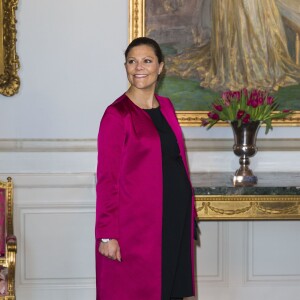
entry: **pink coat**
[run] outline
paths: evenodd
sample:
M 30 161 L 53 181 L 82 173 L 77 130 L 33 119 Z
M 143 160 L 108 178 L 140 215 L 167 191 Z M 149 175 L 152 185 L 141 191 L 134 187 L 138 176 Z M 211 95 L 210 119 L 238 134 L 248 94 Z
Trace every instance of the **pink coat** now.
M 135 104 L 124 94 L 107 108 L 101 121 L 98 139 L 97 195 L 96 212 L 96 224 L 95 233 L 97 241 L 96 250 L 96 268 L 97 300 L 161 300 L 161 263 L 162 241 L 162 213 L 163 191 L 162 180 L 162 159 L 160 137 L 149 115 Z M 172 104 L 169 99 L 156 95 L 161 111 L 176 135 L 182 158 L 188 173 L 183 136 Z M 100 238 L 114 238 L 118 240 L 121 250 L 122 262 L 113 261 L 99 254 L 97 250 Z M 191 226 L 191 258 L 194 262 L 193 220 Z M 195 218 L 194 200 L 191 213 Z

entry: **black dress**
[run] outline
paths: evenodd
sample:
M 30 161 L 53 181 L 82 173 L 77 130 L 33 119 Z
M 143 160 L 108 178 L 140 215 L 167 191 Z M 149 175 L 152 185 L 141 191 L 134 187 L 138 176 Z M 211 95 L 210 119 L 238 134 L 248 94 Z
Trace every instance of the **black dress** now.
M 180 152 L 175 135 L 158 107 L 153 109 L 146 109 L 159 133 L 161 141 L 162 153 L 163 187 L 163 218 L 162 241 L 162 300 L 179 299 L 193 295 L 191 263 L 191 240 L 191 206 L 192 192 L 190 183 L 181 157 Z

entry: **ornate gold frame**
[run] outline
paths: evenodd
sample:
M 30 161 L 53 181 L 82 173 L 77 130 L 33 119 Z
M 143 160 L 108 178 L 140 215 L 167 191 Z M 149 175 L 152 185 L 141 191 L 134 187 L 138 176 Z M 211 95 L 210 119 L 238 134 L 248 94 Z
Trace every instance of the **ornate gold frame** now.
M 145 35 L 145 6 L 146 0 L 129 0 L 129 43 L 133 39 L 137 37 Z M 176 113 L 179 121 L 182 126 L 201 126 L 201 118 L 206 118 L 208 111 L 177 111 Z M 296 111 L 291 117 L 285 120 L 273 120 L 273 126 L 300 126 L 300 111 Z M 217 125 L 224 126 L 229 126 L 224 122 Z
M 16 18 L 15 13 L 18 4 L 18 0 L 1 0 L 0 5 L 0 12 L 1 26 L 0 33 L 1 37 L 0 50 L 0 94 L 7 96 L 11 96 L 17 93 L 19 89 L 20 85 L 20 80 L 17 73 L 20 66 L 19 62 L 19 58 L 16 52 Z

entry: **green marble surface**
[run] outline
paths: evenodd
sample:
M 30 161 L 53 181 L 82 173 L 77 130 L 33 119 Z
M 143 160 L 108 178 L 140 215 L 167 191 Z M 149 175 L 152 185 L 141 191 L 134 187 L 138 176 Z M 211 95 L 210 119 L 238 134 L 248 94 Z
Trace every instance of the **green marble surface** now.
M 195 193 L 195 195 L 300 195 L 300 173 L 271 172 L 273 173 L 255 173 L 258 179 L 258 183 L 254 186 L 250 187 L 234 187 L 232 181 L 234 173 L 192 173 L 191 178 Z

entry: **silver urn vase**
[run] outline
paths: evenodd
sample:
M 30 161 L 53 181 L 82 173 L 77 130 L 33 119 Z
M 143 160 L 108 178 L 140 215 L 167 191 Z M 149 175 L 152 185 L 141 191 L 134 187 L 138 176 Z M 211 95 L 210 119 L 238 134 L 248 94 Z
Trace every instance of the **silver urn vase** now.
M 239 161 L 240 167 L 235 173 L 233 178 L 233 182 L 234 186 L 254 186 L 257 182 L 257 178 L 249 167 L 250 163 L 250 157 L 252 157 L 256 154 L 257 150 L 256 144 L 257 134 L 261 124 L 261 122 L 259 121 L 250 122 L 246 124 L 242 124 L 239 128 L 237 120 L 230 123 L 233 131 L 234 141 L 233 150 L 234 154 L 240 157 Z

